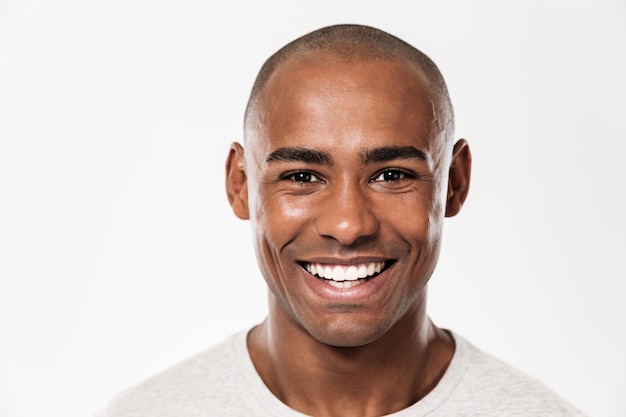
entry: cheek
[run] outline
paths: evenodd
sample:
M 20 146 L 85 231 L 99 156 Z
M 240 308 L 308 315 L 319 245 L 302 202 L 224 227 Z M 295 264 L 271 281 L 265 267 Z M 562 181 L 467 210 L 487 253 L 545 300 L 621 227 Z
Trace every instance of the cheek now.
M 270 196 L 264 203 L 266 208 L 267 214 L 277 221 L 285 223 L 301 223 L 306 221 L 310 215 L 310 206 L 297 198 L 286 198 L 279 196 Z
M 381 211 L 386 218 L 394 218 L 400 232 L 403 230 L 410 231 L 419 237 L 419 240 L 425 240 L 428 242 L 438 238 L 443 222 L 445 210 L 445 196 L 441 191 L 441 185 L 438 183 L 431 183 L 415 193 L 408 194 L 405 199 L 401 200 Z
M 287 289 L 294 281 L 287 278 L 295 266 L 289 253 L 285 248 L 289 247 L 290 243 L 303 234 L 310 214 L 304 206 L 269 194 L 265 194 L 262 190 L 257 193 L 257 198 L 254 203 L 251 219 L 254 238 L 254 247 L 260 271 L 276 301 L 281 304 L 287 312 L 291 309 L 288 302 L 291 291 Z
M 427 218 L 428 218 L 427 233 L 426 237 L 428 254 L 427 257 L 430 261 L 425 266 L 428 270 L 425 275 L 430 276 L 434 270 L 438 260 L 440 251 L 442 234 L 445 216 L 446 199 L 447 183 L 446 179 L 441 179 L 433 184 L 433 193 Z
M 419 193 L 407 195 L 405 201 L 396 201 L 393 206 L 388 206 L 386 210 L 381 210 L 381 229 L 383 233 L 387 226 L 396 239 L 401 239 L 408 243 L 414 252 L 413 269 L 421 276 L 429 275 L 438 256 L 445 212 L 445 206 L 438 186 L 432 185 L 421 189 Z
M 270 250 L 274 253 L 278 253 L 303 230 L 305 225 L 309 222 L 311 215 L 311 211 L 308 205 L 290 198 L 287 198 L 260 190 L 257 194 L 253 207 L 252 225 L 258 245 L 262 242 Z

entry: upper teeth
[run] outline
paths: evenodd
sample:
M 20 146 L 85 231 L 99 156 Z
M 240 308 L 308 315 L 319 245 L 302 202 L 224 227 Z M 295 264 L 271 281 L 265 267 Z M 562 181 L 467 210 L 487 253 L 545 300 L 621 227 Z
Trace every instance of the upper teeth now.
M 336 265 L 316 263 L 305 263 L 304 265 L 306 270 L 313 275 L 317 275 L 321 278 L 329 279 L 335 281 L 354 281 L 358 279 L 370 277 L 384 269 L 385 261 L 380 262 L 373 262 L 349 265 Z

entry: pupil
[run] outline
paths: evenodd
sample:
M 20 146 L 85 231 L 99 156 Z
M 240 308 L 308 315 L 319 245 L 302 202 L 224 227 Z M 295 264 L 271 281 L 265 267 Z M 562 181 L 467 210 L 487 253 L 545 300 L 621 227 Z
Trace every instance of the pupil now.
M 297 182 L 309 182 L 310 180 L 310 174 L 306 173 L 298 173 L 294 176 L 297 178 L 295 178 Z
M 384 175 L 385 180 L 389 181 L 393 180 L 397 180 L 399 177 L 397 172 L 395 171 L 386 171 Z

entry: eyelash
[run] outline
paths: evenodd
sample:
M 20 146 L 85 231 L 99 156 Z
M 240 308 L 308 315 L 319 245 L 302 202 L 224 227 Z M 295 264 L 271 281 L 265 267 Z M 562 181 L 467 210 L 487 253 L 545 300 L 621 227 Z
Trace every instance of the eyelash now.
M 289 180 L 295 183 L 300 184 L 308 184 L 316 182 L 323 182 L 318 175 L 312 172 L 308 171 L 297 171 L 295 172 L 288 173 L 282 177 L 282 179 Z M 301 178 L 305 176 L 308 178 Z
M 387 182 L 389 183 L 399 181 L 406 178 L 413 179 L 411 178 L 416 178 L 415 174 L 400 169 L 394 168 L 389 168 L 378 172 L 369 182 Z M 382 179 L 378 180 L 378 178 L 387 174 L 393 174 L 394 178 Z
M 416 175 L 407 171 L 395 168 L 388 168 L 376 173 L 369 182 L 386 182 L 390 183 L 399 181 L 406 178 L 413 179 L 411 178 L 416 178 Z M 323 182 L 319 175 L 309 171 L 296 171 L 284 175 L 281 179 L 289 180 L 294 183 L 301 184 L 307 184 L 319 182 Z M 394 178 L 389 178 L 377 179 L 380 177 L 385 175 L 392 175 Z

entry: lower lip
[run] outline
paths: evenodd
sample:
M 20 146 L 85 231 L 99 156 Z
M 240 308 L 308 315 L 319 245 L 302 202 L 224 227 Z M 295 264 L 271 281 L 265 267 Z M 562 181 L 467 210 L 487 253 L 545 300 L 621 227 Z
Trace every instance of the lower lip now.
M 310 290 L 318 296 L 326 300 L 332 301 L 351 302 L 356 302 L 371 297 L 381 289 L 387 281 L 389 276 L 389 271 L 393 265 L 376 276 L 357 285 L 347 288 L 337 288 L 327 283 L 325 279 L 318 278 L 312 275 L 305 270 L 301 269 L 303 275 L 304 281 Z

